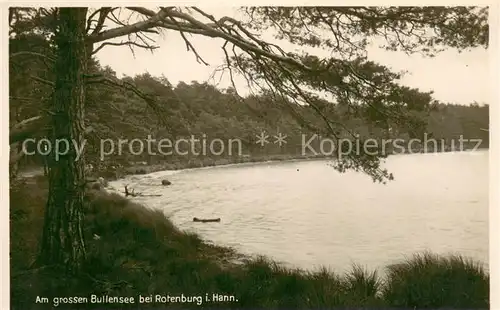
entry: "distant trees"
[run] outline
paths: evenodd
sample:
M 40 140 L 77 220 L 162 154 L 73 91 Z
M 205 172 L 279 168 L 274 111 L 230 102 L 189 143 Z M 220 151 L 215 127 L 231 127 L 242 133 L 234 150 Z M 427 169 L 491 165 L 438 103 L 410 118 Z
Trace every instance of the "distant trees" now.
M 199 139 L 204 134 L 210 139 L 219 138 L 226 141 L 232 138 L 242 139 L 245 151 L 256 156 L 279 154 L 297 155 L 301 154 L 301 133 L 310 136 L 315 133 L 304 127 L 289 111 L 281 109 L 272 94 L 262 93 L 248 96 L 242 99 L 233 92 L 225 90 L 219 90 L 206 83 L 193 82 L 189 83 L 181 82 L 173 87 L 165 78 L 152 76 L 148 74 L 141 74 L 123 79 L 155 95 L 163 108 L 162 116 L 169 125 L 168 128 L 161 123 L 156 112 L 149 109 L 144 101 L 132 92 L 124 92 L 115 87 L 96 84 L 88 89 L 86 104 L 86 122 L 93 130 L 87 134 L 86 156 L 87 161 L 97 167 L 101 161 L 99 157 L 100 138 L 106 138 L 117 140 L 121 138 L 131 139 L 138 138 L 144 140 L 149 136 L 158 140 L 164 138 L 188 138 L 192 135 Z M 488 146 L 488 136 L 489 118 L 488 105 L 472 104 L 468 106 L 441 103 L 436 105 L 422 117 L 426 124 L 425 131 L 430 138 L 447 141 L 458 140 L 461 134 L 466 139 L 478 138 L 483 140 L 482 148 Z M 326 102 L 319 102 L 318 107 L 333 121 L 344 124 L 354 132 L 365 138 L 401 138 L 407 140 L 411 138 L 407 131 L 399 131 L 397 127 L 390 132 L 379 128 L 362 117 L 349 115 L 344 107 Z M 133 155 L 125 148 L 121 154 L 114 153 L 105 159 L 105 163 L 112 165 L 116 160 L 125 164 L 129 161 L 147 161 L 153 163 L 168 161 L 185 162 L 185 156 L 163 156 Z M 263 148 L 255 144 L 256 135 L 263 131 L 274 135 L 279 131 L 287 135 L 287 143 L 285 147 L 271 146 Z M 323 122 L 312 109 L 304 106 L 296 108 L 302 117 L 318 127 Z M 94 63 L 96 72 L 110 72 L 110 68 L 102 67 Z M 20 114 L 21 119 L 30 115 Z M 217 156 L 213 159 L 221 158 L 225 156 Z M 344 134 L 343 138 L 351 138 Z

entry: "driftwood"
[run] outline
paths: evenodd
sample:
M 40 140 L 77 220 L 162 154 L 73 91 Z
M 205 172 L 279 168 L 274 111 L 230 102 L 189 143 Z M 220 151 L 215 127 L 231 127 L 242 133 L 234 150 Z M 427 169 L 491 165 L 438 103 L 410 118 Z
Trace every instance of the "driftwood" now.
M 130 196 L 135 197 L 141 196 L 142 197 L 149 197 L 160 196 L 162 195 L 154 194 L 143 194 L 139 192 L 137 193 L 136 193 L 133 188 L 130 192 L 128 189 L 128 185 L 125 185 L 124 188 L 125 189 L 124 193 L 126 197 Z
M 204 222 L 202 223 L 209 222 L 220 222 L 221 220 L 220 218 L 210 219 L 200 219 L 196 217 L 194 217 L 193 220 L 193 222 Z
M 133 188 L 131 192 L 129 192 L 128 187 L 128 185 L 125 185 L 124 188 L 124 193 L 126 197 L 130 196 L 134 197 L 142 195 L 140 194 L 142 193 L 135 193 Z

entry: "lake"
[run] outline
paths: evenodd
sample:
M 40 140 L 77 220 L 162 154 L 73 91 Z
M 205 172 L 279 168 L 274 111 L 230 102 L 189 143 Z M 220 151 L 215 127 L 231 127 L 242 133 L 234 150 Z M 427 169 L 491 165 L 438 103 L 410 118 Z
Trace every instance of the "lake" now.
M 390 156 L 384 166 L 394 174 L 395 180 L 385 184 L 373 183 L 370 177 L 356 172 L 338 173 L 323 160 L 274 162 L 226 166 L 177 171 L 164 171 L 146 175 L 132 176 L 110 183 L 121 192 L 125 184 L 143 194 L 161 194 L 161 197 L 138 197 L 133 199 L 149 207 L 163 210 L 179 228 L 199 233 L 206 241 L 233 247 L 243 254 L 261 254 L 291 266 L 312 269 L 325 266 L 340 272 L 349 271 L 353 262 L 373 270 L 382 268 L 416 252 L 428 250 L 441 254 L 458 253 L 482 261 L 487 267 L 489 246 L 488 239 L 488 151 L 402 155 Z M 221 223 L 202 223 L 192 222 L 193 217 L 204 218 L 221 218 Z M 160 186 L 164 177 L 172 182 L 171 187 Z

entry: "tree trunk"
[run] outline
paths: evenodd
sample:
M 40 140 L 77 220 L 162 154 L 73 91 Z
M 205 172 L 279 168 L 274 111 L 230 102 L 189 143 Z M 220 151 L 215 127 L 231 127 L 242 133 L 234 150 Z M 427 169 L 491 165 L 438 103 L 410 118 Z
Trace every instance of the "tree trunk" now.
M 49 161 L 47 156 L 43 155 L 42 156 L 42 160 L 44 171 L 44 176 L 48 176 L 49 174 Z
M 84 173 L 84 162 L 83 157 L 76 161 L 77 153 L 73 146 L 73 140 L 80 146 L 83 142 L 84 136 L 84 106 L 85 96 L 83 75 L 86 71 L 88 57 L 85 42 L 85 32 L 87 8 L 59 8 L 59 28 L 55 35 L 55 42 L 57 46 L 57 54 L 55 68 L 56 77 L 53 103 L 52 132 L 51 140 L 52 144 L 52 152 L 49 157 L 49 196 L 46 206 L 44 227 L 39 262 L 43 264 L 61 264 L 65 266 L 68 272 L 73 273 L 79 270 L 85 258 L 85 249 L 82 226 L 83 221 Z M 63 139 L 69 142 L 70 150 L 65 156 L 61 156 L 57 159 L 53 151 L 56 139 Z

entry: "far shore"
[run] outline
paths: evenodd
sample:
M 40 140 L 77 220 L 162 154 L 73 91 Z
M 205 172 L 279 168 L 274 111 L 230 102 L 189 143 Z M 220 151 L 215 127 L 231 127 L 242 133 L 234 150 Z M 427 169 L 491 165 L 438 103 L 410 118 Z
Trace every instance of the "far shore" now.
M 178 162 L 174 164 L 170 163 L 158 164 L 136 165 L 125 168 L 125 173 L 116 178 L 115 180 L 121 179 L 131 175 L 140 175 L 153 173 L 163 171 L 188 171 L 202 169 L 207 169 L 217 167 L 228 167 L 239 166 L 243 167 L 255 164 L 286 162 L 317 161 L 333 159 L 331 156 L 319 155 L 271 155 L 269 156 L 241 157 L 239 158 L 223 158 L 219 160 L 214 160 L 210 158 L 202 158 L 195 161 L 187 162 Z M 421 154 L 455 153 L 462 152 L 472 152 L 472 150 L 465 150 L 463 151 L 449 151 L 427 152 L 407 152 L 391 154 L 387 156 L 397 156 Z M 488 148 L 480 148 L 474 151 L 488 151 Z

